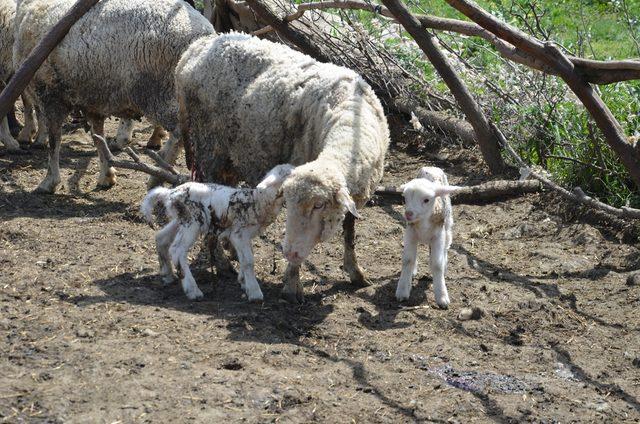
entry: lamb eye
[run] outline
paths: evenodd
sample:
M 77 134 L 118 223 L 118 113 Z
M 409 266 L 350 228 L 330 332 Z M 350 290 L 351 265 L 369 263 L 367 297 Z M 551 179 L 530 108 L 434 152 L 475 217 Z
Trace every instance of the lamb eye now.
M 427 204 L 430 200 L 429 198 L 425 198 L 423 201 L 423 203 Z

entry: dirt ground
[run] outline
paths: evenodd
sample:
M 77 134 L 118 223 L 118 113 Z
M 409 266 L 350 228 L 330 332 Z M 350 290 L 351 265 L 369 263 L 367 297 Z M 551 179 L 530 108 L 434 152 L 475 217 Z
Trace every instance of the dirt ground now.
M 447 283 L 453 305 L 446 311 L 435 307 L 425 249 L 421 249 L 421 269 L 409 302 L 400 306 L 393 297 L 400 268 L 403 225 L 400 206 L 378 205 L 362 209 L 363 220 L 357 223 L 359 260 L 374 285 L 353 291 L 341 269 L 341 238 L 318 247 L 303 268 L 307 302 L 293 306 L 279 299 L 285 261 L 277 249 L 283 232 L 282 217 L 256 244 L 256 270 L 266 297 L 263 305 L 247 304 L 236 281 L 215 279 L 205 254 L 194 251 L 192 269 L 206 298 L 200 302 L 189 302 L 177 284 L 164 287 L 158 277 L 152 229 L 142 221 L 136 209 L 145 192 L 145 178 L 137 172 L 118 170 L 118 185 L 107 191 L 96 191 L 97 161 L 89 137 L 81 130 L 66 134 L 62 155 L 63 188 L 55 196 L 31 194 L 45 173 L 46 151 L 36 151 L 26 156 L 0 155 L 0 422 L 9 422 L 331 422 L 638 422 L 640 415 L 640 286 L 626 285 L 627 276 L 640 268 L 640 252 L 636 246 L 619 242 L 614 231 L 555 215 L 552 196 L 541 194 L 481 206 L 455 205 L 454 243 L 451 249 Z M 488 179 L 480 172 L 475 152 L 446 149 L 427 155 L 409 153 L 405 145 L 397 142 L 389 154 L 385 185 L 410 180 L 420 166 L 429 163 L 444 167 L 453 184 L 475 184 Z M 480 307 L 486 314 L 479 320 L 459 321 L 461 308 Z M 141 123 L 134 143 L 143 145 L 153 129 Z M 106 127 L 114 135 L 115 122 Z

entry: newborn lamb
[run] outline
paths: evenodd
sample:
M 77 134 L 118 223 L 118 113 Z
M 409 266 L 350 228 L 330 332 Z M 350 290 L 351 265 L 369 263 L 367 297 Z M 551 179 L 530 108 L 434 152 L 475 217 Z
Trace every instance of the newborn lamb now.
M 417 249 L 418 243 L 428 244 L 430 248 L 430 264 L 436 301 L 439 307 L 447 308 L 450 302 L 444 278 L 447 265 L 447 253 L 452 241 L 452 229 L 453 223 L 451 203 L 449 195 L 461 188 L 448 185 L 447 177 L 441 168 L 434 167 L 425 167 L 420 170 L 418 177 L 400 187 L 403 191 L 405 210 L 405 217 L 407 224 L 404 234 L 404 243 L 402 269 L 396 292 L 396 297 L 399 302 L 409 299 L 412 279 L 417 273 Z
M 238 189 L 215 184 L 185 183 L 173 189 L 158 187 L 148 193 L 141 206 L 141 212 L 150 224 L 153 220 L 152 215 L 155 208 L 159 204 L 163 205 L 171 221 L 156 233 L 156 241 L 161 271 L 165 285 L 175 280 L 173 265 L 182 272 L 182 288 L 189 299 L 194 300 L 204 297 L 190 271 L 187 255 L 190 249 L 200 236 L 211 230 L 224 239 L 228 239 L 236 250 L 240 267 L 238 279 L 250 302 L 263 301 L 263 295 L 254 273 L 254 261 L 251 240 L 258 235 L 275 220 L 282 207 L 283 199 L 281 185 L 293 170 L 293 166 L 287 164 L 274 167 L 258 185 L 255 189 Z

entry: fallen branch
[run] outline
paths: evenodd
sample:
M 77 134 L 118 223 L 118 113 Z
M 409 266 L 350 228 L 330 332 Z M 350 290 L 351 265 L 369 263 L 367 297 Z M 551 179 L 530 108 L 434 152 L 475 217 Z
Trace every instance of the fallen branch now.
M 423 29 L 428 29 L 453 32 L 467 36 L 477 36 L 491 43 L 504 58 L 551 75 L 560 75 L 556 69 L 519 48 L 504 41 L 494 34 L 476 23 L 421 14 L 415 14 Z M 640 60 L 628 60 L 600 61 L 568 56 L 579 74 L 589 83 L 604 84 L 640 79 Z M 336 1 L 304 3 L 297 5 L 296 12 L 284 17 L 282 21 L 291 22 L 301 18 L 306 11 L 335 9 L 362 10 L 380 14 L 382 16 L 395 20 L 393 13 L 383 6 L 358 0 L 338 0 Z M 269 25 L 251 33 L 254 35 L 263 35 L 275 29 Z
M 160 161 L 165 163 L 159 167 L 144 163 L 136 153 L 129 147 L 123 150 L 132 158 L 133 162 L 120 160 L 116 159 L 110 151 L 104 138 L 96 134 L 92 134 L 93 140 L 97 148 L 105 159 L 110 167 L 134 170 L 145 173 L 176 186 L 184 183 L 190 181 L 190 176 L 169 171 L 165 167 L 173 168 L 160 158 Z
M 395 99 L 394 104 L 397 110 L 408 115 L 412 113 L 416 116 L 422 125 L 439 129 L 443 131 L 457 135 L 464 142 L 471 145 L 476 143 L 475 134 L 470 124 L 466 121 L 450 116 L 443 112 L 430 111 L 413 101 L 404 99 Z
M 607 214 L 620 218 L 627 218 L 640 219 L 640 210 L 628 207 L 616 208 L 601 202 L 585 194 L 583 190 L 579 187 L 575 187 L 572 191 L 567 190 L 544 176 L 532 170 L 520 157 L 511 146 L 501 131 L 494 125 L 493 129 L 501 143 L 503 147 L 517 163 L 520 167 L 523 174 L 539 181 L 550 189 L 558 193 L 565 199 L 585 205 L 599 210 Z
M 539 181 L 515 181 L 499 180 L 485 183 L 474 186 L 468 186 L 463 188 L 452 195 L 451 198 L 453 204 L 482 204 L 504 200 L 510 198 L 517 197 L 525 194 L 539 192 L 542 186 Z M 392 203 L 399 204 L 403 204 L 402 190 L 395 187 L 378 187 L 374 194 Z
M 48 31 L 18 69 L 0 95 L 0 116 L 5 116 L 19 96 L 25 89 L 41 65 L 47 58 L 51 52 L 64 38 L 72 26 L 94 6 L 100 0 L 78 0 L 74 6 Z

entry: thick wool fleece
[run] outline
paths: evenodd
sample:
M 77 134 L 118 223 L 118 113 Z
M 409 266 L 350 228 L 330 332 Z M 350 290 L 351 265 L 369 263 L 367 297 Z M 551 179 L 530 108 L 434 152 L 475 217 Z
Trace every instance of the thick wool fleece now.
M 39 70 L 32 83 L 48 114 L 56 111 L 62 115 L 73 108 L 80 108 L 91 114 L 104 117 L 112 115 L 129 118 L 145 115 L 171 132 L 177 127 L 177 104 L 175 97 L 173 72 L 180 56 L 194 39 L 214 33 L 213 27 L 204 17 L 182 0 L 102 0 L 77 22 Z M 16 42 L 14 46 L 14 63 L 19 65 L 46 32 L 75 4 L 76 0 L 19 0 L 16 23 Z
M 12 49 L 14 41 L 14 23 L 16 11 L 16 2 L 13 0 L 0 0 L 0 80 L 6 83 L 13 72 L 13 68 Z
M 199 170 L 207 181 L 226 179 L 231 171 L 234 178 L 253 184 L 269 169 L 279 163 L 301 164 L 317 161 L 309 172 L 317 172 L 321 180 L 327 170 L 343 176 L 354 200 L 362 205 L 383 175 L 383 162 L 389 142 L 389 131 L 381 105 L 373 91 L 359 75 L 343 67 L 321 63 L 284 45 L 237 33 L 207 37 L 192 44 L 182 57 L 176 71 L 176 86 L 180 109 L 181 125 L 193 146 Z M 296 170 L 286 184 L 293 184 L 303 170 Z

